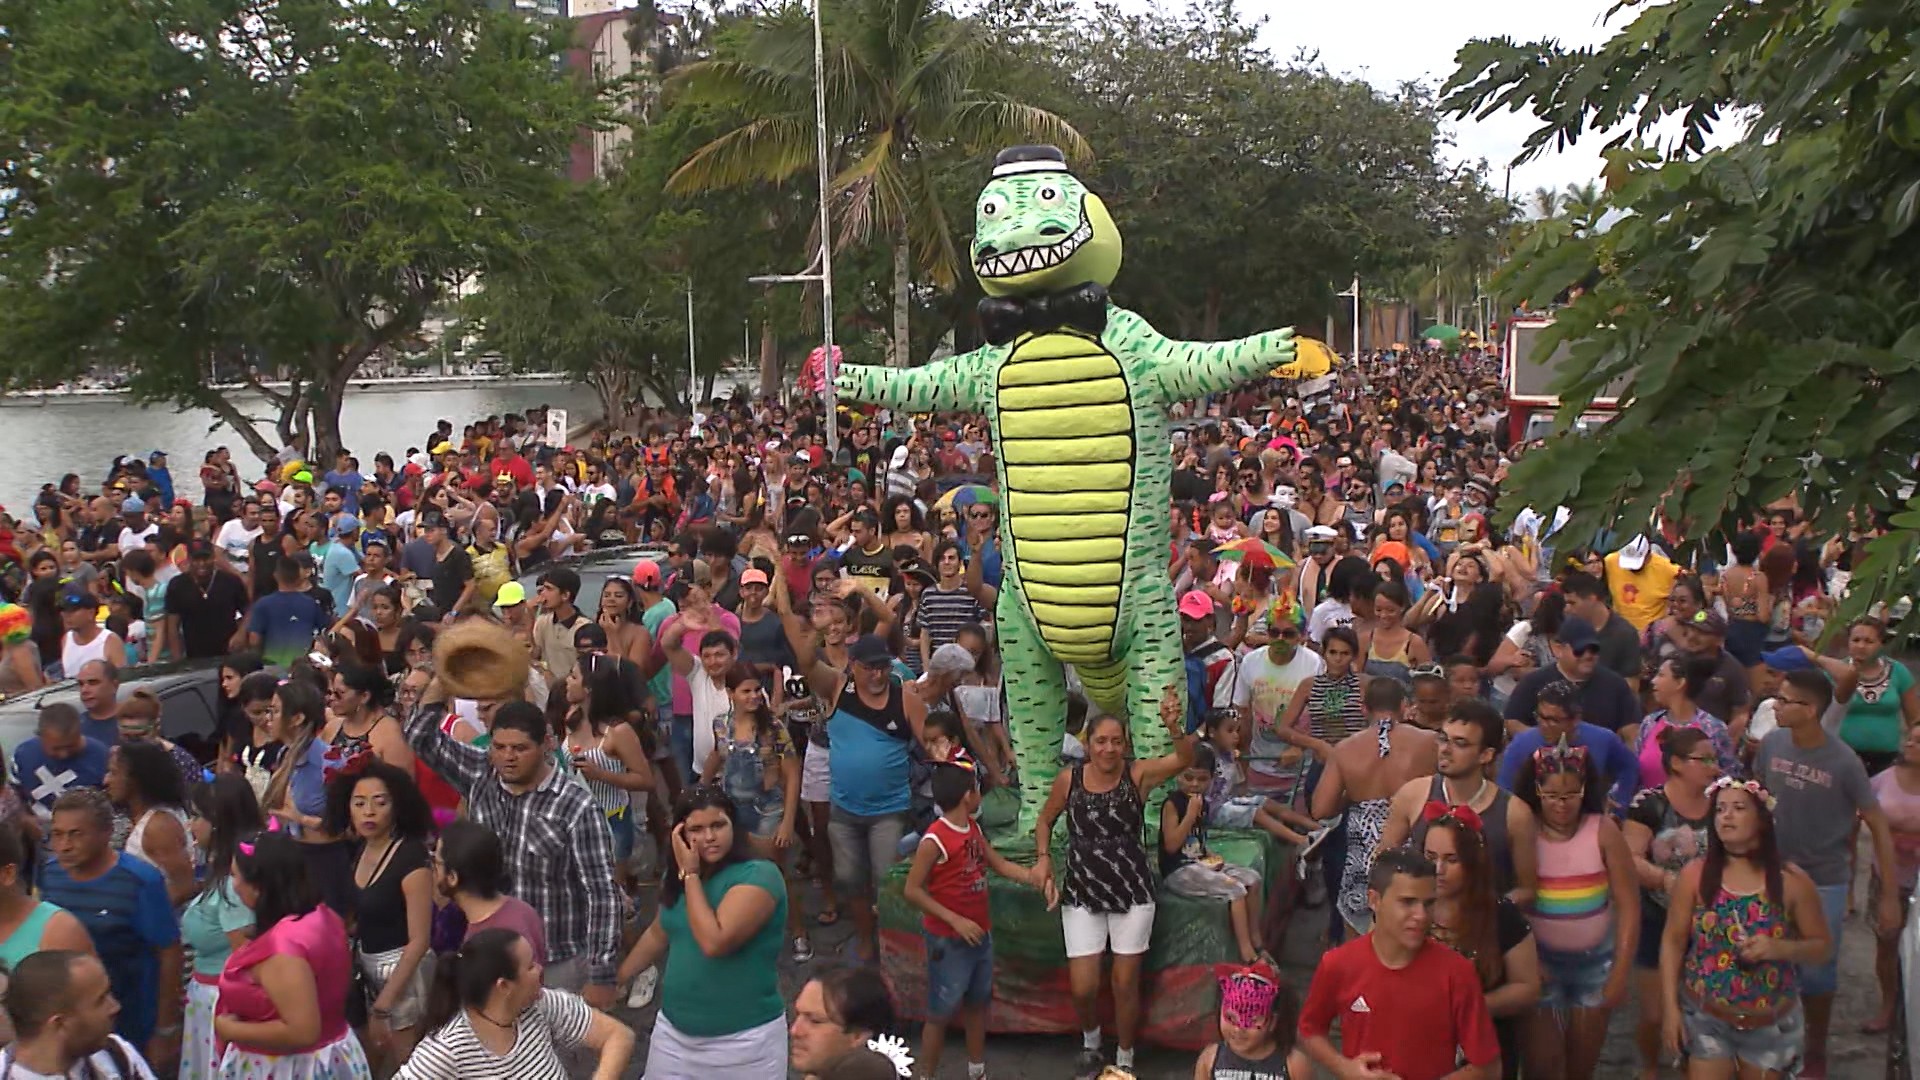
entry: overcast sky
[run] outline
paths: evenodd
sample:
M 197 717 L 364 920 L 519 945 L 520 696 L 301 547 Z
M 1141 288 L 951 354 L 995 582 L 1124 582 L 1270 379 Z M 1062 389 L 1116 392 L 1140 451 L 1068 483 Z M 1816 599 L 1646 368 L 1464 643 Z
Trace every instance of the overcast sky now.
M 1408 80 L 1425 80 L 1436 86 L 1453 73 L 1455 52 L 1469 39 L 1505 36 L 1524 42 L 1553 37 L 1568 46 L 1596 44 L 1612 35 L 1600 22 L 1612 0 L 1286 0 L 1241 0 L 1241 9 L 1249 19 L 1266 17 L 1262 40 L 1278 59 L 1287 60 L 1301 47 L 1318 50 L 1322 64 L 1335 73 L 1362 77 L 1386 90 Z M 1502 113 L 1478 122 L 1470 120 L 1453 124 L 1456 160 L 1487 159 L 1496 191 L 1504 183 L 1504 170 L 1535 125 L 1530 115 Z M 1598 179 L 1600 138 L 1585 138 L 1569 152 L 1547 155 L 1515 168 L 1511 182 L 1516 203 L 1538 186 L 1557 188 Z M 1616 17 L 1615 30 L 1630 14 Z

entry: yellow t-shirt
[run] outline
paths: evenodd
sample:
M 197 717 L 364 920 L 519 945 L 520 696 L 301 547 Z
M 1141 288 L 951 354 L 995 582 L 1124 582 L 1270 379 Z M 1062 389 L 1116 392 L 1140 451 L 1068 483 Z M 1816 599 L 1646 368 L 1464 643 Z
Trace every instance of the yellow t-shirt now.
M 1620 552 L 1609 553 L 1604 560 L 1607 585 L 1616 611 L 1644 633 L 1650 625 L 1666 614 L 1671 589 L 1680 572 L 1679 568 L 1658 551 L 1652 551 L 1639 571 L 1629 571 L 1620 566 Z

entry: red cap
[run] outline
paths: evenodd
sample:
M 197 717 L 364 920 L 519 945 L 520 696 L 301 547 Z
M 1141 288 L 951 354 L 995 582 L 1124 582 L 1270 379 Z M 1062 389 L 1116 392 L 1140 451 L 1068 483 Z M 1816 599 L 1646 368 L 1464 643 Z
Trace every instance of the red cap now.
M 639 587 L 657 589 L 661 582 L 661 572 L 657 563 L 649 559 L 641 559 L 636 564 L 631 574 L 631 578 L 635 585 Z

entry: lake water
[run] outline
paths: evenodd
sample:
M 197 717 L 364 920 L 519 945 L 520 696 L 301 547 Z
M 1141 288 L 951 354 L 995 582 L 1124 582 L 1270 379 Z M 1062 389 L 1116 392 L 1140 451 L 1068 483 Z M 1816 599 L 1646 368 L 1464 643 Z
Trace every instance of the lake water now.
M 166 450 L 178 495 L 199 502 L 198 468 L 208 450 L 228 446 L 243 477 L 257 479 L 264 468 L 236 434 L 207 412 L 160 405 L 143 408 L 121 398 L 68 398 L 56 404 L 34 405 L 14 401 L 0 409 L 0 503 L 20 518 L 31 518 L 31 504 L 43 484 L 56 482 L 68 471 L 80 475 L 84 492 L 96 493 L 115 455 Z M 597 399 L 588 387 L 547 382 L 520 384 L 500 382 L 462 388 L 429 388 L 391 392 L 349 392 L 341 417 L 342 441 L 370 473 L 375 453 L 385 450 L 398 460 L 409 446 L 418 445 L 440 418 L 451 420 L 457 431 L 463 424 L 495 414 L 523 413 L 542 404 L 568 409 L 573 425 L 599 414 Z M 270 418 L 261 431 L 272 441 L 271 413 L 262 401 L 240 395 L 237 401 L 244 413 Z

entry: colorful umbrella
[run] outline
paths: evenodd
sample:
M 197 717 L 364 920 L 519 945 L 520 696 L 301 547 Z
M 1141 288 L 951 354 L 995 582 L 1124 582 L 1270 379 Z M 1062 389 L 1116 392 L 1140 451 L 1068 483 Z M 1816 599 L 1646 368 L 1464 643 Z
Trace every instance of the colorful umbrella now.
M 977 484 L 961 484 L 940 496 L 934 505 L 934 509 L 948 509 L 957 510 L 976 503 L 997 505 L 1001 502 L 998 493 L 986 486 Z
M 1214 553 L 1224 561 L 1242 561 L 1251 566 L 1273 569 L 1278 568 L 1291 568 L 1296 565 L 1293 560 L 1271 544 L 1257 538 L 1248 537 L 1230 541 L 1213 549 Z

